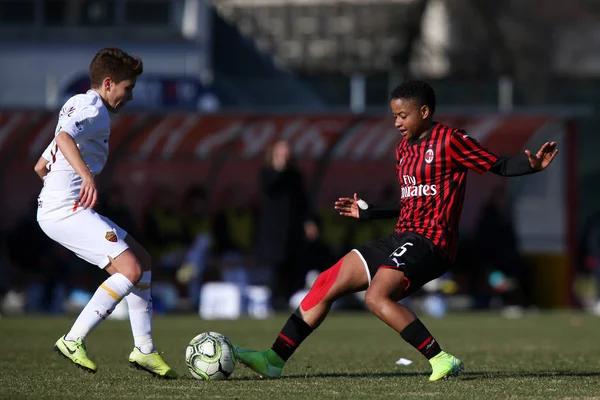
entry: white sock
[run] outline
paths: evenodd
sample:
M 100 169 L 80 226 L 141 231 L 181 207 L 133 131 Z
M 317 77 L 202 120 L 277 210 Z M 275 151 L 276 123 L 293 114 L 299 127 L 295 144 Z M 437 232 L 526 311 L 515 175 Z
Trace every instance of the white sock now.
M 155 351 L 152 335 L 152 316 L 153 312 L 151 294 L 151 271 L 144 271 L 140 280 L 130 293 L 126 298 L 127 302 L 132 332 L 134 339 L 134 345 L 139 348 L 141 352 L 147 354 Z
M 130 293 L 134 286 L 123 274 L 115 273 L 100 285 L 89 302 L 81 312 L 70 331 L 66 336 L 66 340 L 75 340 L 80 337 L 84 339 L 101 322 L 113 311 L 118 303 L 126 296 Z

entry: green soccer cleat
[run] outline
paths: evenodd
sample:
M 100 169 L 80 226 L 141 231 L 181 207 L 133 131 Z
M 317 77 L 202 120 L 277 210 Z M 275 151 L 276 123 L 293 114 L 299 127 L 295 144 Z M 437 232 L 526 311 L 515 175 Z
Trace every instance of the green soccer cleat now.
M 147 354 L 143 353 L 135 346 L 129 357 L 130 366 L 137 369 L 143 370 L 148 372 L 156 377 L 170 379 L 174 379 L 178 377 L 177 373 L 168 366 L 157 351 Z
M 244 364 L 263 377 L 274 378 L 279 378 L 285 365 L 285 361 L 271 349 L 263 351 L 257 351 L 240 347 L 236 345 L 234 345 L 235 356 L 238 361 Z
M 85 342 L 81 337 L 74 341 L 65 340 L 65 335 L 57 340 L 54 347 L 54 350 L 61 355 L 70 360 L 76 365 L 85 371 L 92 373 L 97 373 L 97 365 L 88 358 L 86 348 Z
M 464 365 L 459 359 L 452 355 L 443 351 L 437 355 L 430 360 L 432 367 L 433 371 L 429 379 L 431 381 L 436 381 L 442 379 L 447 379 L 450 377 L 456 376 L 460 374 L 460 372 L 464 370 Z

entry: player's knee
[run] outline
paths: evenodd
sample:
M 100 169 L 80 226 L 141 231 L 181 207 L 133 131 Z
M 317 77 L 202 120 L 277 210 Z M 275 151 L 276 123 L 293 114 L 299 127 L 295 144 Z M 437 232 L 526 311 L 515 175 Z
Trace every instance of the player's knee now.
M 126 277 L 133 285 L 137 284 L 141 278 L 143 273 L 143 269 L 142 265 L 136 256 L 131 251 L 127 250 L 114 259 L 111 259 L 111 264 L 117 270 L 115 271 L 119 273 Z
M 119 272 L 126 277 L 131 283 L 135 285 L 139 282 L 141 278 L 143 273 L 143 269 L 140 263 L 135 262 L 128 265 Z
M 310 290 L 314 294 L 319 293 L 321 298 L 327 295 L 328 290 L 331 286 L 330 275 L 331 277 L 331 271 L 327 270 L 321 273 L 320 273 Z
M 342 261 L 341 259 L 340 261 L 330 268 L 320 274 L 312 286 L 308 294 L 301 303 L 302 310 L 307 311 L 323 301 L 332 301 L 336 299 L 336 294 L 332 287 L 338 276 Z
M 326 290 L 323 290 L 327 279 L 328 274 L 326 270 L 320 274 L 315 281 L 312 286 L 309 292 L 306 296 L 301 303 L 302 310 L 307 311 L 322 302 L 327 293 Z

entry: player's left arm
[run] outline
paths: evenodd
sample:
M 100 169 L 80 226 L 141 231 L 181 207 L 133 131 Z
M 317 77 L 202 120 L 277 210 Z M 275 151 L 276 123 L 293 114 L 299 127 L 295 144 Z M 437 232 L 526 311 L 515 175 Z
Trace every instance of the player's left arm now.
M 489 171 L 501 176 L 518 176 L 530 174 L 543 170 L 550 164 L 557 155 L 558 151 L 556 142 L 545 143 L 536 154 L 532 154 L 529 150 L 524 151 L 527 157 L 520 156 L 516 157 L 501 157 L 484 148 L 477 140 L 467 135 L 464 131 L 456 130 L 450 135 L 449 152 L 453 161 L 479 173 L 483 173 Z
M 500 157 L 498 161 L 490 169 L 490 171 L 498 175 L 507 177 L 516 176 L 520 176 L 535 173 L 545 169 L 550 165 L 558 153 L 557 142 L 546 142 L 541 147 L 537 153 L 533 154 L 528 150 L 525 150 L 525 156 L 509 157 Z

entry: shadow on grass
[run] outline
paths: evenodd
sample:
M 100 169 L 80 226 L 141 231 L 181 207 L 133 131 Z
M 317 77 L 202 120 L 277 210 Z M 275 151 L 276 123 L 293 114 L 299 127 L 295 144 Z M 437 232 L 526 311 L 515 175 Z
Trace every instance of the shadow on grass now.
M 463 372 L 458 379 L 466 380 L 483 379 L 494 379 L 517 378 L 542 378 L 565 377 L 600 377 L 600 371 L 582 371 L 560 370 L 550 370 L 548 371 L 485 371 Z
M 583 371 L 562 371 L 554 370 L 552 371 L 516 371 L 512 372 L 502 371 L 486 371 L 464 372 L 458 377 L 450 379 L 453 380 L 499 379 L 514 378 L 541 378 L 564 377 L 600 377 L 600 372 L 596 371 L 591 372 Z M 407 372 L 403 373 L 389 372 L 383 373 L 318 373 L 294 374 L 282 376 L 279 380 L 296 379 L 325 378 L 391 378 L 414 377 L 420 376 L 423 377 L 428 377 L 431 373 L 419 372 Z M 242 381 L 263 380 L 258 376 L 251 376 L 247 377 L 235 377 L 231 380 Z

